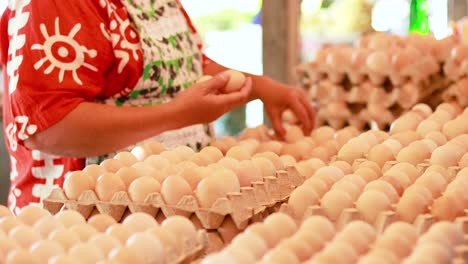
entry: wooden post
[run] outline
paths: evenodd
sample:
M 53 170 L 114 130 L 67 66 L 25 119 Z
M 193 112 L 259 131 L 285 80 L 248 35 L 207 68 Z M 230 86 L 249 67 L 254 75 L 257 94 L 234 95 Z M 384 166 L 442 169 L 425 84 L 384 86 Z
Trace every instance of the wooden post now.
M 300 57 L 299 48 L 299 30 L 300 4 L 300 0 L 264 0 L 262 8 L 263 47 L 263 74 L 279 81 L 290 84 L 295 84 L 295 68 L 299 62 Z
M 468 15 L 468 1 L 466 0 L 449 0 L 448 2 L 448 6 L 449 20 L 457 21 L 463 17 Z

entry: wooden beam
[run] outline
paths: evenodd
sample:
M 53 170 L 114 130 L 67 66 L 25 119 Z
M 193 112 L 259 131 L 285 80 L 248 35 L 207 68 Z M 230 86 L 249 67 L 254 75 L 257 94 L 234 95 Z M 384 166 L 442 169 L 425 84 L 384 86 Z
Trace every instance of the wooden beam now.
M 263 47 L 263 74 L 279 81 L 290 84 L 295 84 L 295 68 L 299 62 L 300 57 L 299 44 L 299 34 L 300 0 L 264 0 L 262 8 Z
M 448 3 L 448 13 L 449 20 L 457 21 L 458 20 L 468 15 L 468 1 L 466 0 L 449 0 Z

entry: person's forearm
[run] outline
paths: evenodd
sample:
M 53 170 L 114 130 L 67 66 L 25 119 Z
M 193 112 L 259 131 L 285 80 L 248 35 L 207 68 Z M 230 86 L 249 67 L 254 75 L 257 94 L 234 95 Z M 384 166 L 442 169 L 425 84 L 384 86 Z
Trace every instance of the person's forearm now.
M 177 129 L 190 124 L 179 115 L 178 116 L 176 107 L 170 103 L 148 107 L 118 107 L 85 102 L 80 104 L 72 111 L 56 124 L 37 134 L 24 142 L 26 147 L 61 156 L 82 157 L 95 156 L 113 152 L 151 137 L 168 130 Z
M 255 75 L 249 73 L 243 72 L 245 75 L 252 78 L 252 91 L 249 97 L 249 101 L 250 101 L 261 98 L 266 95 L 267 95 L 269 91 L 265 91 L 270 87 L 269 83 L 271 82 L 275 82 L 270 78 L 265 76 Z M 225 71 L 229 69 L 215 62 L 212 62 L 206 66 L 204 70 L 206 75 L 215 75 L 221 72 Z

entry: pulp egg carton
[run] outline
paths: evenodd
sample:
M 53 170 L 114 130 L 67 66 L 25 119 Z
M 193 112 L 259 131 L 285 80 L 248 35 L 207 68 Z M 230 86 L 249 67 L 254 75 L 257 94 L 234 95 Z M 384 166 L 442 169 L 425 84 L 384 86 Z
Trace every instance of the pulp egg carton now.
M 94 209 L 103 214 L 108 214 L 119 222 L 126 214 L 138 212 L 144 212 L 156 217 L 161 213 L 166 217 L 177 215 L 188 217 L 195 214 L 205 229 L 216 229 L 221 225 L 226 216 L 230 216 L 238 228 L 244 229 L 250 220 L 270 209 L 277 207 L 283 202 L 287 200 L 292 190 L 304 182 L 304 177 L 300 175 L 293 166 L 285 171 L 277 171 L 276 177 L 272 176 L 264 177 L 264 181 L 252 182 L 251 187 L 241 187 L 240 193 L 229 193 L 226 197 L 220 198 L 215 202 L 211 208 L 201 208 L 195 196 L 191 195 L 182 197 L 177 205 L 167 205 L 159 193 L 155 193 L 149 194 L 144 203 L 132 203 L 127 192 L 119 192 L 115 193 L 109 202 L 104 201 L 100 201 L 94 191 L 87 191 L 81 194 L 78 200 L 69 200 L 62 189 L 55 189 L 51 193 L 43 202 L 44 208 L 54 214 L 63 208 L 75 210 L 82 214 L 86 219 L 90 217 Z
M 183 247 L 178 249 L 174 248 L 170 248 L 166 250 L 166 263 L 171 264 L 177 264 L 190 263 L 194 260 L 205 254 L 205 250 L 208 248 L 208 238 L 206 230 L 199 230 L 195 239 L 186 239 Z

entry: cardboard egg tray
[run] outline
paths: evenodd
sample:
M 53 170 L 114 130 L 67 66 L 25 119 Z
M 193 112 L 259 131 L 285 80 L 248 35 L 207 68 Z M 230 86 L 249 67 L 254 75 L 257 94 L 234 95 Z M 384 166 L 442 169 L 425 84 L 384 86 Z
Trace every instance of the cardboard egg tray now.
M 127 192 L 121 192 L 115 193 L 109 202 L 100 201 L 94 191 L 88 191 L 83 193 L 78 200 L 68 200 L 62 189 L 55 189 L 51 193 L 43 202 L 44 208 L 54 214 L 63 208 L 79 211 L 87 220 L 95 209 L 102 214 L 108 214 L 118 221 L 122 220 L 125 215 L 137 212 L 145 212 L 157 218 L 161 218 L 177 215 L 188 217 L 194 214 L 200 221 L 203 227 L 208 230 L 217 229 L 222 223 L 226 216 L 230 216 L 239 229 L 244 229 L 253 218 L 260 217 L 273 208 L 278 208 L 282 202 L 287 201 L 290 193 L 304 181 L 304 177 L 300 175 L 294 167 L 290 167 L 283 171 L 277 171 L 276 176 L 264 177 L 263 181 L 253 182 L 250 187 L 242 187 L 240 193 L 229 193 L 227 197 L 218 199 L 211 208 L 203 208 L 199 207 L 197 199 L 193 195 L 183 197 L 177 205 L 167 205 L 159 193 L 149 194 L 144 203 L 132 203 Z

